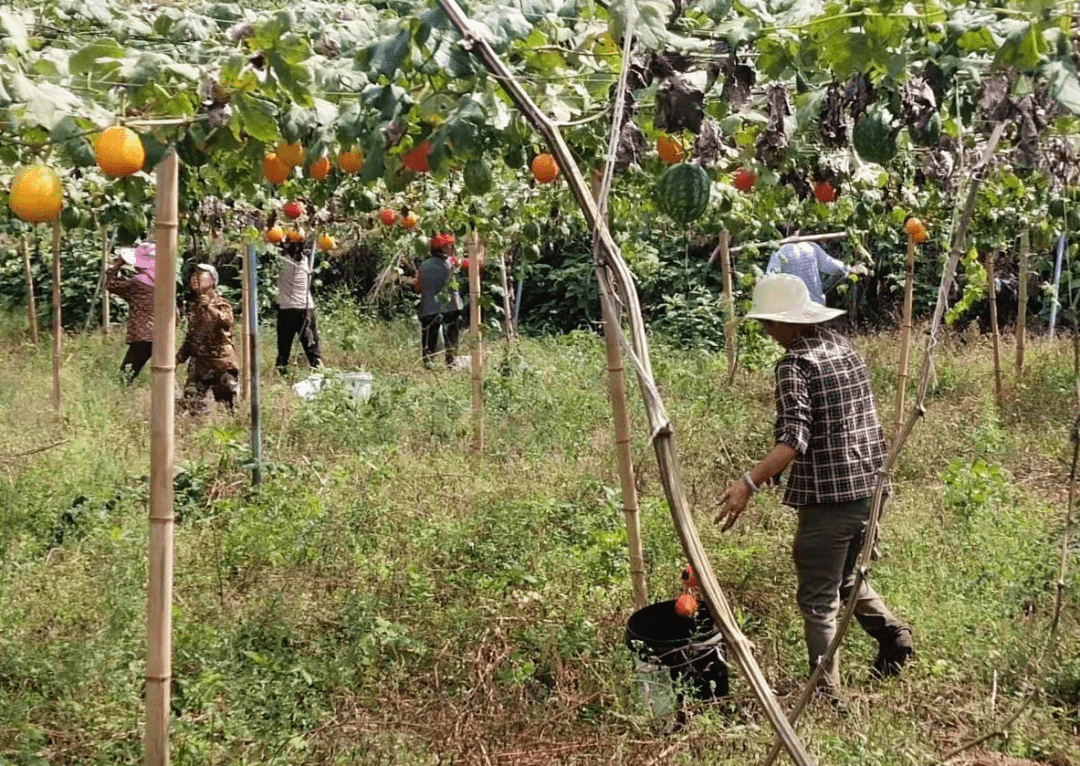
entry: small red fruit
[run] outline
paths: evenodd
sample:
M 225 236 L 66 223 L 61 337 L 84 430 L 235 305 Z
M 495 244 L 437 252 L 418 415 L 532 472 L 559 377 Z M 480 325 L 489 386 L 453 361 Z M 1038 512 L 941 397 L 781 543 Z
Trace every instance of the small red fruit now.
M 422 173 L 429 172 L 430 168 L 428 158 L 431 152 L 432 146 L 430 142 L 425 140 L 420 143 L 416 148 L 403 155 L 402 160 L 405 167 L 413 172 Z
M 287 203 L 283 206 L 283 213 L 291 219 L 296 219 L 302 216 L 304 211 L 303 206 L 299 201 L 294 200 Z
M 736 174 L 733 183 L 734 186 L 741 191 L 747 192 L 753 188 L 756 182 L 756 174 L 752 171 L 746 168 L 741 168 Z
M 402 224 L 406 229 L 411 230 L 415 228 L 418 222 L 417 216 L 414 213 L 410 212 L 404 216 L 402 220 Z
M 462 258 L 460 262 L 463 269 L 467 271 L 468 270 L 470 266 L 470 262 L 468 258 Z
M 917 243 L 923 243 L 927 241 L 928 237 L 928 233 L 922 222 L 917 218 L 908 218 L 905 227 L 906 233 Z
M 693 588 L 700 587 L 700 581 L 692 566 L 688 564 L 683 571 L 681 575 L 686 587 Z
M 383 209 L 380 213 L 380 221 L 386 226 L 391 226 L 397 221 L 397 214 L 394 210 L 388 209 Z
M 553 182 L 559 174 L 559 167 L 554 157 L 549 154 L 543 153 L 537 155 L 533 160 L 531 167 L 532 174 L 537 182 L 544 184 Z
M 279 226 L 273 226 L 267 232 L 267 240 L 272 243 L 279 244 L 285 240 L 285 232 L 283 228 Z
M 814 196 L 819 202 L 827 204 L 834 202 L 837 196 L 837 191 L 830 183 L 823 181 L 815 185 L 814 192 Z
M 684 593 L 678 597 L 675 606 L 675 610 L 680 616 L 687 617 L 693 617 L 696 613 L 698 609 L 698 603 L 695 597 L 689 593 Z

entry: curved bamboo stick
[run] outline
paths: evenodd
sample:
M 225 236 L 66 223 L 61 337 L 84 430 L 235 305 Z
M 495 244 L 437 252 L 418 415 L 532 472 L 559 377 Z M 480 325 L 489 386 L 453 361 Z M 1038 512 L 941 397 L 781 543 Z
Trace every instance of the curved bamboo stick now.
M 470 21 L 455 0 L 438 0 L 463 37 L 462 46 L 480 58 L 515 104 L 545 138 L 565 175 L 572 193 L 598 240 L 598 279 L 608 282 L 608 292 L 622 297 L 631 329 L 631 359 L 635 365 L 651 429 L 651 436 L 660 468 L 660 475 L 673 521 L 689 561 L 698 574 L 706 601 L 725 641 L 761 703 L 767 717 L 796 764 L 806 766 L 814 763 L 785 717 L 768 683 L 753 657 L 750 643 L 743 634 L 712 570 L 697 531 L 682 484 L 674 442 L 674 431 L 664 409 L 653 379 L 643 319 L 632 275 L 597 208 L 569 149 L 555 125 L 532 101 L 486 40 L 472 29 Z M 612 280 L 618 288 L 612 290 Z
M 970 172 L 971 179 L 965 206 L 954 235 L 952 251 L 943 273 L 923 359 L 916 404 L 903 428 L 893 441 L 885 460 L 879 469 L 863 543 L 856 566 L 854 584 L 838 621 L 835 635 L 803 689 L 788 718 L 793 726 L 810 698 L 825 668 L 841 643 L 852 620 L 858 594 L 870 568 L 877 530 L 884 501 L 884 491 L 892 468 L 903 446 L 918 420 L 925 414 L 925 403 L 932 371 L 933 350 L 938 345 L 938 336 L 958 263 L 966 249 L 965 245 L 982 173 L 1004 131 L 1005 122 L 997 125 L 989 138 L 980 161 Z M 774 741 L 772 749 L 764 762 L 766 766 L 774 761 L 780 750 L 780 743 Z

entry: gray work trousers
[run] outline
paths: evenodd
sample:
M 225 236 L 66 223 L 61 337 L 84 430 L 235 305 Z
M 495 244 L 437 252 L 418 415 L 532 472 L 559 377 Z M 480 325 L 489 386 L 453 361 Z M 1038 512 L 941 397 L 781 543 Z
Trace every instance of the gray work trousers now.
M 809 655 L 811 669 L 815 668 L 835 634 L 837 617 L 842 599 L 846 599 L 855 581 L 855 568 L 865 532 L 871 501 L 867 498 L 851 502 L 805 506 L 798 508 L 798 524 L 793 547 L 793 555 L 797 576 L 797 602 L 804 621 L 804 633 Z M 910 631 L 909 627 L 896 618 L 865 580 L 858 593 L 854 615 L 864 630 L 881 644 L 889 645 L 903 631 Z M 839 693 L 841 686 L 837 651 L 828 665 L 821 680 L 823 691 Z

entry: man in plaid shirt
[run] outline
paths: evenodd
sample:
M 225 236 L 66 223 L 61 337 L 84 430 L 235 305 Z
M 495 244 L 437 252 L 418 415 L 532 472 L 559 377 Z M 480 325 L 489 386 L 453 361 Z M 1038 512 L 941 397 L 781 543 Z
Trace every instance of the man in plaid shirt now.
M 833 638 L 841 599 L 847 599 L 855 580 L 854 569 L 863 540 L 878 469 L 884 462 L 886 451 L 866 368 L 845 337 L 819 324 L 844 312 L 813 302 L 803 281 L 790 274 L 769 274 L 757 284 L 748 318 L 758 318 L 766 332 L 786 350 L 776 369 L 776 404 L 775 445 L 765 458 L 723 492 L 718 518 L 728 530 L 745 509 L 751 494 L 790 465 L 791 471 L 782 502 L 798 511 L 798 523 L 793 549 L 798 585 L 797 600 L 803 620 L 811 667 L 815 667 Z M 897 619 L 865 581 L 856 597 L 855 617 L 880 646 L 872 671 L 875 678 L 897 674 L 913 652 L 911 628 Z M 822 677 L 821 690 L 836 702 L 842 701 L 838 661 L 834 654 Z

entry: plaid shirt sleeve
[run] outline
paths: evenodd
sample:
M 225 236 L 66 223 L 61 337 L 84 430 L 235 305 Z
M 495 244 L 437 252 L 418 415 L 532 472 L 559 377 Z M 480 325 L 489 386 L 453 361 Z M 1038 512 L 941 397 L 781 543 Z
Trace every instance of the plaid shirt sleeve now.
M 801 456 L 809 449 L 813 416 L 812 398 L 808 379 L 804 371 L 800 369 L 795 359 L 786 356 L 776 366 L 776 420 L 774 430 L 775 441 L 792 447 Z

